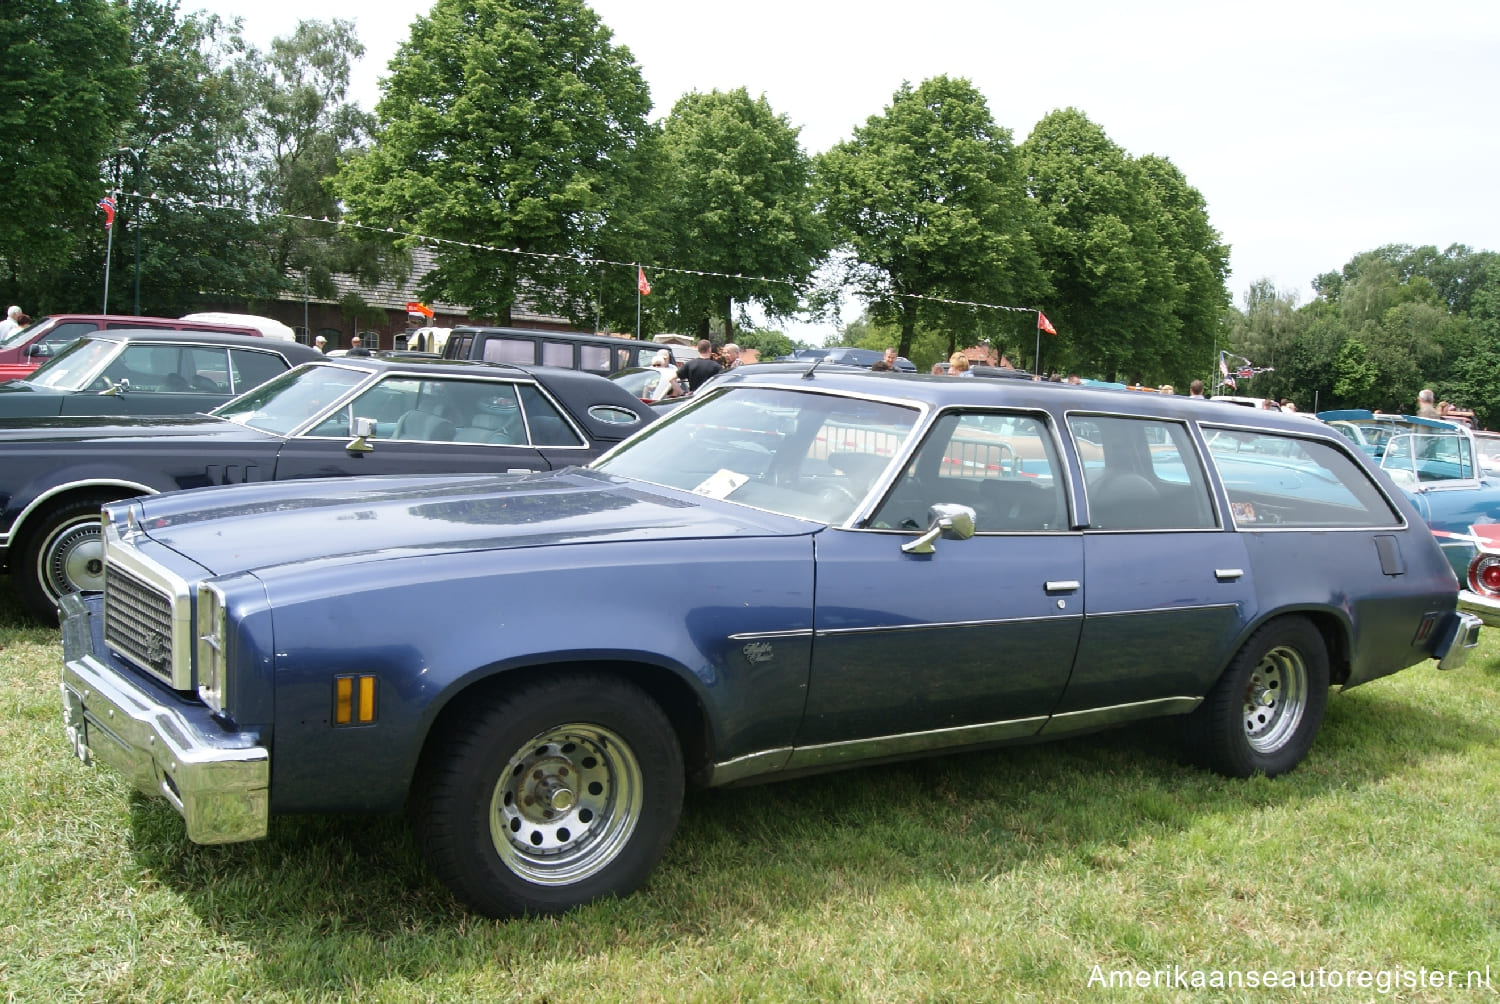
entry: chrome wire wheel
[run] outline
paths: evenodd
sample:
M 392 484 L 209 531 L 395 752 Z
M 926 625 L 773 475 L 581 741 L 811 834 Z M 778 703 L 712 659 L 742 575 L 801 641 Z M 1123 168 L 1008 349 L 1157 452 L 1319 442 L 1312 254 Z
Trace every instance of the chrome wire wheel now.
M 627 845 L 640 820 L 644 794 L 643 772 L 635 752 L 617 733 L 597 725 L 574 723 L 552 728 L 534 737 L 511 756 L 493 791 L 489 812 L 491 840 L 503 864 L 521 879 L 540 885 L 555 886 L 581 882 L 606 868 Z
M 1253 751 L 1263 754 L 1278 752 L 1296 734 L 1308 707 L 1309 675 L 1306 664 L 1300 652 L 1290 646 L 1277 646 L 1268 650 L 1251 671 L 1245 687 L 1243 706 L 1243 721 L 1246 740 Z

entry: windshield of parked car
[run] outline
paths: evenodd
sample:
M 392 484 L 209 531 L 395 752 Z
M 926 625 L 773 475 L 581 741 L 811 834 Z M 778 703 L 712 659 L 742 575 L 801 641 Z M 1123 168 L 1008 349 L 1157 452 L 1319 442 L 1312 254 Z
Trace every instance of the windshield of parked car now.
M 211 414 L 260 430 L 279 435 L 286 435 L 320 413 L 371 376 L 368 372 L 336 365 L 313 363 L 289 371 L 214 410 Z
M 48 316 L 35 321 L 30 324 L 17 329 L 0 339 L 0 349 L 24 344 L 43 329 L 52 327 L 56 322 L 56 318 Z
M 595 465 L 599 470 L 830 525 L 847 521 L 881 480 L 887 468 L 902 451 L 920 416 L 916 407 L 828 393 L 733 385 L 693 409 L 673 415 Z
M 25 378 L 31 385 L 47 389 L 77 391 L 87 387 L 102 367 L 121 350 L 123 343 L 109 339 L 84 338 L 73 342 L 56 356 L 49 360 Z

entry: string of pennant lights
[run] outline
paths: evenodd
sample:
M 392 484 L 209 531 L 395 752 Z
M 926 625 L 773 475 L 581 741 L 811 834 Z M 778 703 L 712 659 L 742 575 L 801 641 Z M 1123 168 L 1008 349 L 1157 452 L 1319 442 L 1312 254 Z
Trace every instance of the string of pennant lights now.
M 129 193 L 131 198 L 156 203 L 164 208 L 187 207 L 236 212 L 248 218 L 280 218 L 347 228 L 415 240 L 425 245 L 455 247 L 588 266 L 609 266 L 638 270 L 638 291 L 644 294 L 650 292 L 645 271 L 702 277 L 734 279 L 795 287 L 796 283 L 789 280 L 760 276 L 580 256 L 528 251 L 482 243 L 445 238 L 387 227 L 374 226 L 350 220 L 274 212 L 257 212 L 235 205 L 208 202 L 179 197 L 173 198 L 138 191 Z M 1050 334 L 1057 334 L 1040 309 L 962 300 L 912 293 L 895 294 L 900 298 L 946 305 L 1038 315 L 1038 328 Z M 114 221 L 111 213 L 107 227 Z

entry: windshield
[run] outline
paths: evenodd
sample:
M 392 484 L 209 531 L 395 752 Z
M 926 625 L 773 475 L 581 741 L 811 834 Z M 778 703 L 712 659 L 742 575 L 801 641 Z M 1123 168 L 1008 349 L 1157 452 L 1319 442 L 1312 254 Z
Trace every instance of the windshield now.
M 107 389 L 104 379 L 94 380 L 95 375 L 123 348 L 123 343 L 108 339 L 84 338 L 73 342 L 61 352 L 27 376 L 25 381 L 34 386 L 57 390 Z
M 900 455 L 920 415 L 915 407 L 825 393 L 739 386 L 729 387 L 697 407 L 666 420 L 594 466 L 599 470 L 825 524 L 843 524 L 854 514 L 896 456 Z
M 260 430 L 286 436 L 371 376 L 366 371 L 325 364 L 311 363 L 289 371 L 214 410 L 211 414 Z
M 0 340 L 0 348 L 6 348 L 25 343 L 30 340 L 33 336 L 41 333 L 55 324 L 55 319 L 51 317 L 45 317 L 26 326 L 17 329 Z

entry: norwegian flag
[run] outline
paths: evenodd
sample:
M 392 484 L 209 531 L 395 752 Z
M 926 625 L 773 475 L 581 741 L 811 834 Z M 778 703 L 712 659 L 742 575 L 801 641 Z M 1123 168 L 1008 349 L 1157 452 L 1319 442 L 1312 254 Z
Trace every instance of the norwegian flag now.
M 107 195 L 97 203 L 97 207 L 104 211 L 105 215 L 105 221 L 104 226 L 107 231 L 111 228 L 115 218 L 116 208 L 116 201 L 110 196 Z
M 644 268 L 638 265 L 638 281 L 637 285 L 638 291 L 641 295 L 650 295 L 651 291 L 651 287 L 644 272 Z
M 1221 384 L 1232 389 L 1237 389 L 1237 385 L 1233 376 L 1230 375 L 1227 365 L 1225 354 L 1221 352 L 1219 362 L 1219 367 L 1221 375 Z

